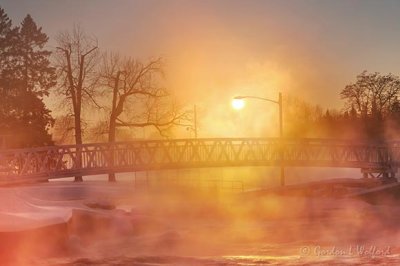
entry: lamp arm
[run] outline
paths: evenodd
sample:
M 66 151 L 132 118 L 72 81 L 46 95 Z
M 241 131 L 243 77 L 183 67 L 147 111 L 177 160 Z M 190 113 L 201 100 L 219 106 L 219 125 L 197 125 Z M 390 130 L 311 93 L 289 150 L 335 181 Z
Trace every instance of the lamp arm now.
M 253 96 L 238 96 L 234 98 L 237 99 L 242 99 L 249 98 L 262 100 L 278 104 L 280 104 L 279 101 L 277 101 L 261 97 Z

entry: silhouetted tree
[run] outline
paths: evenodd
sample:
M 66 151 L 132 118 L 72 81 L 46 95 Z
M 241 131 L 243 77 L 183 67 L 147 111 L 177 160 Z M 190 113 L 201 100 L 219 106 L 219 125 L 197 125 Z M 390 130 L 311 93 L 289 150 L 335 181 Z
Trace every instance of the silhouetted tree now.
M 73 116 L 69 114 L 64 114 L 66 115 L 60 115 L 55 118 L 55 122 L 53 128 L 53 139 L 55 143 L 64 144 L 71 144 L 75 143 L 75 138 L 73 133 L 74 129 L 74 118 Z
M 24 89 L 28 92 L 31 92 L 40 97 L 44 96 L 48 96 L 50 88 L 56 85 L 56 81 L 55 68 L 50 63 L 49 59 L 51 52 L 44 49 L 44 46 L 48 40 L 47 34 L 43 33 L 41 28 L 38 28 L 30 15 L 27 15 L 21 24 L 21 27 L 19 33 L 19 44 L 17 57 L 19 57 L 18 70 L 22 76 Z
M 283 107 L 284 115 L 284 135 L 287 137 L 301 138 L 312 137 L 318 137 L 320 133 L 318 128 L 316 127 L 316 123 L 322 115 L 322 108 L 317 105 L 313 105 L 293 96 L 288 95 L 284 97 Z
M 359 120 L 358 126 L 362 135 L 369 139 L 382 140 L 385 136 L 385 125 L 392 116 L 393 118 L 393 107 L 398 102 L 397 98 L 400 92 L 400 78 L 392 74 L 382 75 L 376 72 L 374 73 L 368 73 L 365 71 L 358 75 L 356 82 L 345 87 L 341 92 L 341 96 L 345 101 L 345 108 L 350 111 L 353 122 Z M 355 127 L 356 123 L 351 126 Z
M 16 43 L 18 35 L 18 28 L 12 28 L 12 22 L 6 13 L 5 10 L 0 7 L 0 60 L 1 82 L 1 88 L 3 93 L 6 84 L 5 75 L 4 71 L 10 66 L 11 56 L 11 50 L 13 49 L 13 45 Z
M 383 116 L 387 114 L 392 104 L 397 101 L 397 97 L 400 91 L 400 78 L 392 74 L 382 75 L 377 72 L 373 73 L 368 73 L 365 71 L 357 76 L 357 81 L 354 83 L 346 86 L 341 92 L 341 96 L 345 101 L 346 109 L 355 109 L 358 114 L 366 116 L 373 115 L 381 115 Z
M 160 58 L 151 60 L 145 63 L 131 58 L 127 58 L 121 59 L 117 54 L 106 54 L 103 58 L 102 69 L 101 73 L 103 83 L 106 89 L 106 95 L 110 95 L 111 102 L 110 106 L 108 134 L 108 142 L 116 142 L 116 133 L 118 127 L 127 127 L 131 128 L 142 127 L 155 127 L 163 137 L 165 133 L 171 126 L 182 125 L 189 119 L 187 113 L 182 111 L 173 101 L 166 89 L 161 86 L 159 82 L 162 71 L 162 63 Z M 109 173 L 109 181 L 115 181 L 115 177 L 114 173 Z
M 75 26 L 71 32 L 63 32 L 58 35 L 57 40 L 58 47 L 59 52 L 56 57 L 58 64 L 58 73 L 61 84 L 58 91 L 60 94 L 68 100 L 72 116 L 74 117 L 74 121 L 75 143 L 79 145 L 82 144 L 82 113 L 83 103 L 90 101 L 95 102 L 96 79 L 97 75 L 96 68 L 98 61 L 97 41 L 89 37 L 79 26 Z M 77 152 L 77 164 L 81 164 L 81 154 L 79 150 Z M 74 181 L 82 181 L 82 176 L 76 176 Z
M 45 49 L 48 38 L 36 24 L 30 15 L 26 16 L 20 27 L 12 28 L 11 22 L 5 13 L 3 9 L 0 9 L 0 60 L 1 64 L 0 69 L 0 129 L 3 134 L 13 135 L 8 140 L 8 147 L 24 147 L 50 145 L 52 144 L 51 136 L 48 131 L 54 122 L 49 109 L 47 109 L 43 102 L 43 97 L 47 96 L 50 88 L 56 84 L 54 68 L 50 64 L 49 57 L 51 52 Z
M 354 104 L 352 104 L 349 114 L 350 119 L 353 120 L 353 121 L 357 119 L 357 112 L 354 107 Z

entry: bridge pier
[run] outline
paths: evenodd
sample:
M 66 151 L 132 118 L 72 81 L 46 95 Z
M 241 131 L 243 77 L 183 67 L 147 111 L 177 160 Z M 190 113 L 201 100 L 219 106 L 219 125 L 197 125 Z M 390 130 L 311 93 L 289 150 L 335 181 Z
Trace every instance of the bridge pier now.
M 387 167 L 383 167 L 381 168 L 362 168 L 361 171 L 363 178 L 367 179 L 369 178 L 378 179 L 382 181 L 384 183 L 390 183 L 397 182 L 396 176 L 397 170 L 397 168 Z

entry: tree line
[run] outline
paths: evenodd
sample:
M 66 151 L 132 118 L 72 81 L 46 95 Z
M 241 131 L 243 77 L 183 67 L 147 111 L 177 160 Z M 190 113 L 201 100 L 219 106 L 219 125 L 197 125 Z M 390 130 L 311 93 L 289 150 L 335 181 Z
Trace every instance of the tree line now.
M 57 47 L 51 51 L 45 48 L 49 38 L 35 22 L 31 16 L 27 15 L 19 26 L 13 26 L 4 9 L 0 8 L 0 137 L 5 138 L 6 148 L 15 148 L 54 145 L 51 130 L 56 134 L 67 135 L 72 133 L 75 144 L 82 144 L 86 124 L 84 119 L 103 113 L 107 116 L 98 126 L 98 134 L 107 134 L 109 142 L 115 142 L 120 128 L 154 127 L 162 136 L 166 136 L 172 126 L 186 126 L 190 121 L 190 114 L 182 109 L 176 102 L 168 89 L 163 86 L 163 62 L 161 58 L 154 58 L 144 61 L 129 57 L 123 57 L 113 52 L 100 52 L 96 38 L 86 34 L 78 24 L 70 31 L 60 32 L 55 39 Z M 64 114 L 56 121 L 44 102 L 44 98 L 50 95 L 50 91 L 56 95 Z M 81 153 L 77 151 L 77 163 L 80 163 Z M 110 172 L 110 181 L 116 180 L 114 174 Z M 80 181 L 83 177 L 77 176 L 75 180 Z M 54 128 L 55 122 L 59 122 Z
M 340 92 L 341 99 L 345 102 L 341 110 L 330 109 L 324 110 L 321 107 L 312 105 L 296 99 L 288 98 L 284 104 L 288 108 L 286 113 L 287 131 L 286 137 L 295 137 L 329 138 L 342 139 L 354 139 L 364 141 L 381 141 L 399 138 L 400 120 L 400 102 L 398 97 L 400 92 L 400 78 L 392 74 L 383 75 L 377 72 L 373 73 L 365 71 L 356 76 L 356 81 L 348 85 Z
M 49 38 L 35 22 L 30 15 L 26 16 L 20 26 L 13 26 L 4 9 L 0 8 L 0 128 L 0 136 L 10 136 L 7 147 L 34 147 L 54 144 L 50 132 L 61 135 L 73 135 L 75 144 L 82 144 L 85 127 L 85 113 L 106 113 L 107 117 L 97 125 L 98 134 L 107 134 L 110 142 L 116 141 L 118 130 L 122 128 L 143 127 L 153 127 L 163 136 L 167 135 L 170 128 L 177 125 L 186 125 L 191 118 L 173 98 L 169 90 L 163 87 L 163 58 L 152 58 L 146 61 L 121 56 L 117 53 L 100 51 L 96 39 L 88 34 L 77 24 L 71 31 L 60 32 L 55 39 L 56 47 L 50 51 L 46 47 Z M 63 114 L 56 122 L 43 100 L 53 92 L 63 108 Z

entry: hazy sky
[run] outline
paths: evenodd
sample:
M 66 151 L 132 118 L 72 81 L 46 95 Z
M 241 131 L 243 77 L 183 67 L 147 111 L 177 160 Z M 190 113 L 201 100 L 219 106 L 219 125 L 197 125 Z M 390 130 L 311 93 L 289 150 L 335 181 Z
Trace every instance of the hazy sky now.
M 225 105 L 233 95 L 246 93 L 260 96 L 275 97 L 278 91 L 298 96 L 312 103 L 318 103 L 325 107 L 342 107 L 339 92 L 345 85 L 354 80 L 356 75 L 364 70 L 400 75 L 400 1 L 313 0 L 279 1 L 231 0 L 189 1 L 146 0 L 140 1 L 72 0 L 66 1 L 44 0 L 1 0 L 1 5 L 17 24 L 28 12 L 52 39 L 60 30 L 69 30 L 74 23 L 80 23 L 87 32 L 97 36 L 100 48 L 138 57 L 163 56 L 167 63 L 167 82 L 185 102 L 202 104 L 208 108 L 212 103 L 214 116 L 224 112 Z

